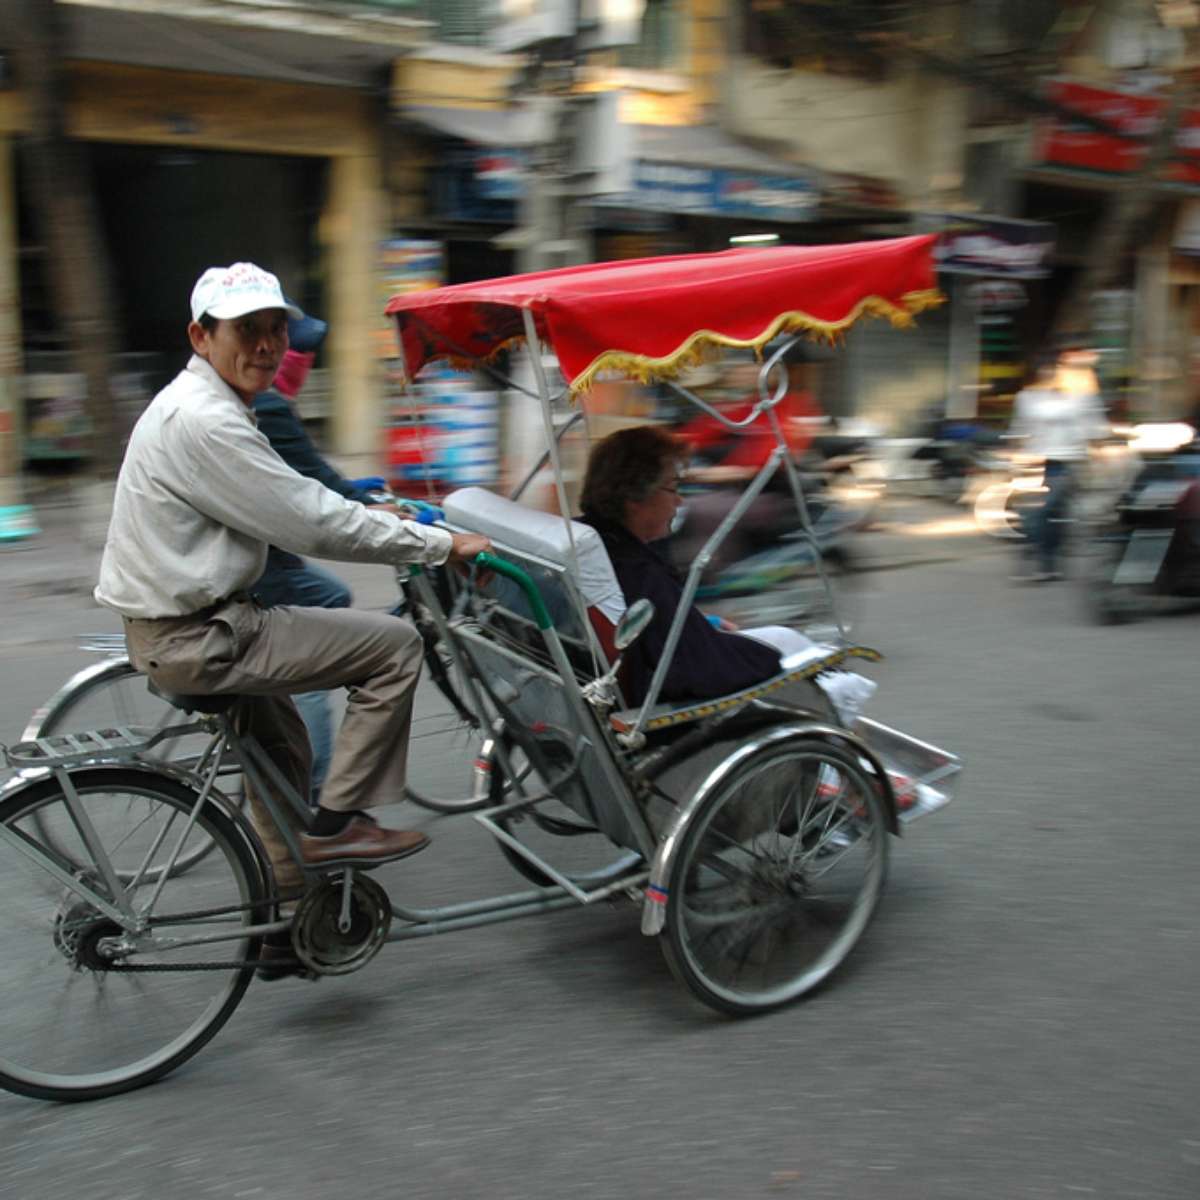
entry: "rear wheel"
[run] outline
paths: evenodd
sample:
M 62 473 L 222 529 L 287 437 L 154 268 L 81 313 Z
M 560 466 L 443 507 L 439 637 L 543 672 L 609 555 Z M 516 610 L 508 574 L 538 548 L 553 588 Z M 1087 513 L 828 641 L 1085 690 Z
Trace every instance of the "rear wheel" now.
M 206 804 L 188 831 L 197 792 L 152 770 L 133 768 L 83 768 L 70 773 L 84 815 L 96 837 L 89 848 L 54 777 L 39 779 L 16 790 L 0 806 L 0 824 L 72 873 L 78 886 L 67 885 L 8 841 L 0 841 L 0 1000 L 5 1014 L 0 1042 L 0 1086 L 25 1095 L 58 1101 L 96 1099 L 141 1087 L 173 1070 L 207 1043 L 233 1012 L 252 977 L 260 940 L 239 933 L 247 925 L 268 919 L 261 871 L 252 843 L 234 821 L 214 805 Z M 87 895 L 94 891 L 125 913 L 140 913 L 150 904 L 146 930 L 129 935 Z M 195 839 L 210 847 L 203 860 L 182 874 L 169 866 L 182 837 L 182 854 Z M 230 939 L 169 949 L 165 939 L 222 933 Z M 104 882 L 106 859 L 120 878 L 125 896 L 115 898 Z M 65 855 L 39 837 L 45 824 L 63 832 Z M 168 876 L 159 894 L 154 890 L 164 873 Z
M 486 794 L 477 797 L 475 793 L 475 768 L 488 734 L 465 702 L 467 692 L 458 666 L 435 647 L 426 651 L 424 672 L 416 695 L 408 758 L 406 789 L 409 799 L 420 806 L 441 813 L 471 812 L 486 807 L 489 802 Z
M 639 853 L 616 846 L 583 817 L 557 799 L 549 797 L 532 808 L 518 812 L 499 814 L 494 818 L 501 829 L 540 857 L 576 886 L 586 891 L 606 885 L 628 874 L 644 861 Z M 508 763 L 517 781 L 507 777 L 496 753 L 488 755 L 489 785 L 489 804 L 496 806 L 517 799 L 518 793 L 533 797 L 546 790 L 542 779 L 519 748 L 505 741 Z M 556 887 L 556 881 L 519 851 L 498 837 L 497 845 L 513 869 L 537 887 Z
M 1092 620 L 1101 625 L 1123 624 L 1136 618 L 1144 609 L 1147 602 L 1146 590 L 1136 585 L 1115 583 L 1114 577 L 1124 555 L 1128 540 L 1124 537 L 1116 538 L 1090 538 L 1089 549 L 1081 579 L 1085 608 Z
M 44 707 L 35 712 L 21 740 L 32 740 L 53 735 L 120 726 L 137 726 L 154 732 L 188 722 L 187 715 L 149 690 L 147 677 L 139 671 L 123 656 L 78 672 Z M 189 770 L 194 769 L 214 738 L 208 733 L 193 733 L 163 740 L 146 753 L 146 757 Z M 55 824 L 67 816 L 63 810 L 47 810 L 37 817 L 40 837 L 61 854 L 67 854 L 64 831 Z M 212 850 L 212 844 L 196 836 L 189 844 L 189 852 L 174 861 L 172 870 L 185 872 Z M 239 770 L 235 766 L 222 768 L 220 784 L 224 793 L 241 798 L 243 788 Z
M 849 955 L 874 913 L 886 876 L 887 821 L 877 786 L 850 754 L 817 739 L 786 739 L 749 752 L 699 808 L 685 830 L 671 873 L 663 946 L 673 971 L 703 1003 L 738 1016 L 766 1011 L 795 1000 L 823 982 Z

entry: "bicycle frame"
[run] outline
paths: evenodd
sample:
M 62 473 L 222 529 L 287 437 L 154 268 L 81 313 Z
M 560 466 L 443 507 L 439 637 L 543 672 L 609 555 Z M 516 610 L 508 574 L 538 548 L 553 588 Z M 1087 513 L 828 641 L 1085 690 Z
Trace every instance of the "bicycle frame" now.
M 290 929 L 290 918 L 237 927 L 237 931 L 168 937 L 150 935 L 155 919 L 153 908 L 205 804 L 218 803 L 214 785 L 221 761 L 231 755 L 264 803 L 293 855 L 299 860 L 299 843 L 285 809 L 307 826 L 309 809 L 256 740 L 239 735 L 226 714 L 170 726 L 147 737 L 137 730 L 124 729 L 22 743 L 7 749 L 9 764 L 41 775 L 48 770 L 62 788 L 64 801 L 109 895 L 90 885 L 72 866 L 48 853 L 22 832 L 0 825 L 0 839 L 109 918 L 135 939 L 128 950 L 172 950 L 224 941 L 236 941 Z M 208 767 L 190 813 L 167 858 L 155 868 L 160 876 L 147 903 L 134 908 L 133 898 L 151 862 L 169 833 L 170 823 L 159 833 L 131 882 L 125 885 L 118 877 L 71 782 L 71 768 L 135 764 L 148 775 L 197 782 L 197 776 L 162 768 L 139 758 L 159 740 L 199 731 L 214 732 Z M 388 933 L 387 941 L 401 941 L 586 904 L 624 890 L 640 888 L 649 876 L 648 869 L 631 872 L 590 891 L 580 888 L 536 855 L 536 865 L 557 881 L 555 886 L 506 894 L 467 903 L 425 908 L 391 903 L 392 914 L 406 924 Z M 335 868 L 345 884 L 352 884 L 355 868 Z M 307 877 L 331 874 L 330 868 L 304 868 Z M 31 782 L 28 775 L 10 784 L 12 792 Z M 66 751 L 54 742 L 68 743 Z
M 205 803 L 211 801 L 221 764 L 220 755 L 212 753 L 219 741 L 215 737 L 206 750 L 200 765 L 207 763 L 196 802 L 165 864 L 159 868 L 159 880 L 148 903 L 137 911 L 131 901 L 152 860 L 170 832 L 170 820 L 159 833 L 127 885 L 120 880 L 77 793 L 70 774 L 73 767 L 138 762 L 139 756 L 167 737 L 212 730 L 203 719 L 149 732 L 125 728 L 52 737 L 9 747 L 5 753 L 9 764 L 22 772 L 3 792 L 13 793 L 48 771 L 62 790 L 67 810 L 104 884 L 115 901 L 87 884 L 72 865 L 50 854 L 24 833 L 0 824 L 0 838 L 61 883 L 128 931 L 139 936 L 149 927 L 149 915 Z M 195 776 L 139 763 L 148 773 L 195 782 Z M 65 752 L 58 743 L 66 743 Z

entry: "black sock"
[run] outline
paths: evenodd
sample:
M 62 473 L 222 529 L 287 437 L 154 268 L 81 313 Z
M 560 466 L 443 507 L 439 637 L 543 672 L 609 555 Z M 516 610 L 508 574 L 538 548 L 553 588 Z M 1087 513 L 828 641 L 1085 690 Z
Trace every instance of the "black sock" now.
M 343 812 L 330 810 L 319 806 L 315 811 L 314 817 L 310 830 L 311 834 L 315 836 L 326 837 L 341 833 L 351 818 L 362 814 L 354 810 Z

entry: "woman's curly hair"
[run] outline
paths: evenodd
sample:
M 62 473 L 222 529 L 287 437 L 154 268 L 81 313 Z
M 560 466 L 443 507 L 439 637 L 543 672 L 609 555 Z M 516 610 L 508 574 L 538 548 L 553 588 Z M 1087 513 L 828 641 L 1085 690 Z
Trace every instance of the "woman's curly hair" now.
M 587 466 L 580 499 L 582 513 L 617 524 L 625 524 L 625 502 L 645 500 L 658 488 L 668 468 L 677 468 L 685 456 L 685 447 L 662 426 L 645 425 L 620 430 L 606 437 L 593 448 Z

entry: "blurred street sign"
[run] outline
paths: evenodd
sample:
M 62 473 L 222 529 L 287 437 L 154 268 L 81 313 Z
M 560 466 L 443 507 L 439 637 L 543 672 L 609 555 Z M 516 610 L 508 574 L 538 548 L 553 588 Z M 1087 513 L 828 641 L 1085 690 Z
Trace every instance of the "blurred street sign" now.
M 1019 220 L 982 215 L 946 214 L 920 214 L 917 227 L 941 234 L 935 248 L 939 271 L 960 274 L 1031 279 L 1049 275 L 1049 259 L 1055 243 L 1055 229 L 1051 223 Z
M 584 53 L 638 43 L 646 0 L 500 0 L 500 14 L 489 40 L 491 47 L 500 52 L 511 53 L 529 50 L 541 43 L 579 36 L 578 49 Z
M 631 189 L 634 150 L 634 131 L 632 126 L 622 123 L 619 114 L 621 94 L 618 90 L 577 96 L 572 99 L 574 135 L 569 168 L 572 175 L 584 176 L 577 190 L 579 196 L 595 196 L 626 193 Z
M 1011 311 L 1024 307 L 1028 302 L 1028 296 L 1022 284 L 1016 280 L 1002 278 L 998 279 L 983 279 L 968 286 L 966 293 L 968 301 L 973 307 L 982 312 L 992 312 Z
M 491 32 L 489 42 L 492 48 L 502 53 L 513 53 L 527 50 L 543 42 L 564 39 L 572 35 L 575 27 L 574 0 L 500 0 L 500 15 Z
M 1067 79 L 1052 79 L 1043 84 L 1047 97 L 1063 108 L 1106 121 L 1124 136 L 1116 136 L 1098 130 L 1091 125 L 1058 115 L 1041 123 L 1033 150 L 1034 164 L 1106 175 L 1127 174 L 1140 170 L 1167 105 L 1163 95 L 1101 88 Z M 1161 173 L 1166 182 L 1191 188 L 1200 187 L 1200 108 L 1193 106 L 1182 111 L 1174 137 L 1174 151 Z

